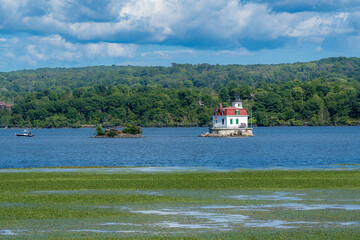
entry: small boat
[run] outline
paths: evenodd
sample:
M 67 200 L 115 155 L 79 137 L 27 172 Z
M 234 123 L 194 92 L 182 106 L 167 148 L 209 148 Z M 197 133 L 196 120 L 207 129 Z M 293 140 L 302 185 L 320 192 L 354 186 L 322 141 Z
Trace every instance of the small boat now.
M 25 137 L 34 137 L 33 133 L 32 135 L 31 132 L 32 131 L 24 130 L 25 131 L 21 134 L 16 134 L 16 136 Z

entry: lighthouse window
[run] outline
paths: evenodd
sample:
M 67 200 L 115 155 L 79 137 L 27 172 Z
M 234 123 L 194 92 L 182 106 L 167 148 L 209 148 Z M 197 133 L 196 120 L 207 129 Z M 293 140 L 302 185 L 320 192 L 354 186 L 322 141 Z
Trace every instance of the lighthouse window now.
M 233 124 L 233 119 L 230 119 L 230 124 Z
M 237 115 L 239 115 L 239 110 L 236 110 L 235 113 Z
M 236 124 L 239 124 L 239 119 L 236 119 Z
M 222 119 L 222 125 L 224 125 L 224 119 Z
M 225 110 L 222 110 L 221 115 L 224 115 Z

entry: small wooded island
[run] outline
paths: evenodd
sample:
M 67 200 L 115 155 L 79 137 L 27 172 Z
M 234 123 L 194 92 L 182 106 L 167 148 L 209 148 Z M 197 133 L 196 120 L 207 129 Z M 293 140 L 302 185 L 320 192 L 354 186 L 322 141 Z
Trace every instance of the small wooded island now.
M 96 135 L 92 137 L 95 138 L 141 138 L 145 136 L 141 135 L 141 133 L 143 133 L 141 127 L 129 124 L 123 130 L 119 131 L 118 129 L 114 128 L 106 128 L 104 132 L 103 129 L 101 126 L 97 126 L 95 130 L 96 131 Z

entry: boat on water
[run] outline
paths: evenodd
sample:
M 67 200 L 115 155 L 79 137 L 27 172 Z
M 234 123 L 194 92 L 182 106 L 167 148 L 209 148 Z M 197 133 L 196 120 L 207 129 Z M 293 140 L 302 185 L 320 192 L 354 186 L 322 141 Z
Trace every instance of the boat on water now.
M 22 134 L 16 134 L 16 136 L 23 137 L 34 137 L 34 134 L 31 133 L 31 131 L 25 130 L 24 131 Z

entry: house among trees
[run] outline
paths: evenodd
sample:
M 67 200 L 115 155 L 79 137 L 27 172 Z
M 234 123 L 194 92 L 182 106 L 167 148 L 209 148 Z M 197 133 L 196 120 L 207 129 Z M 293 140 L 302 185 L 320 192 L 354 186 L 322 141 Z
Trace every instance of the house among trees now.
M 6 104 L 4 101 L 0 101 L 0 109 L 4 109 L 5 108 L 10 111 L 13 105 L 14 104 Z

